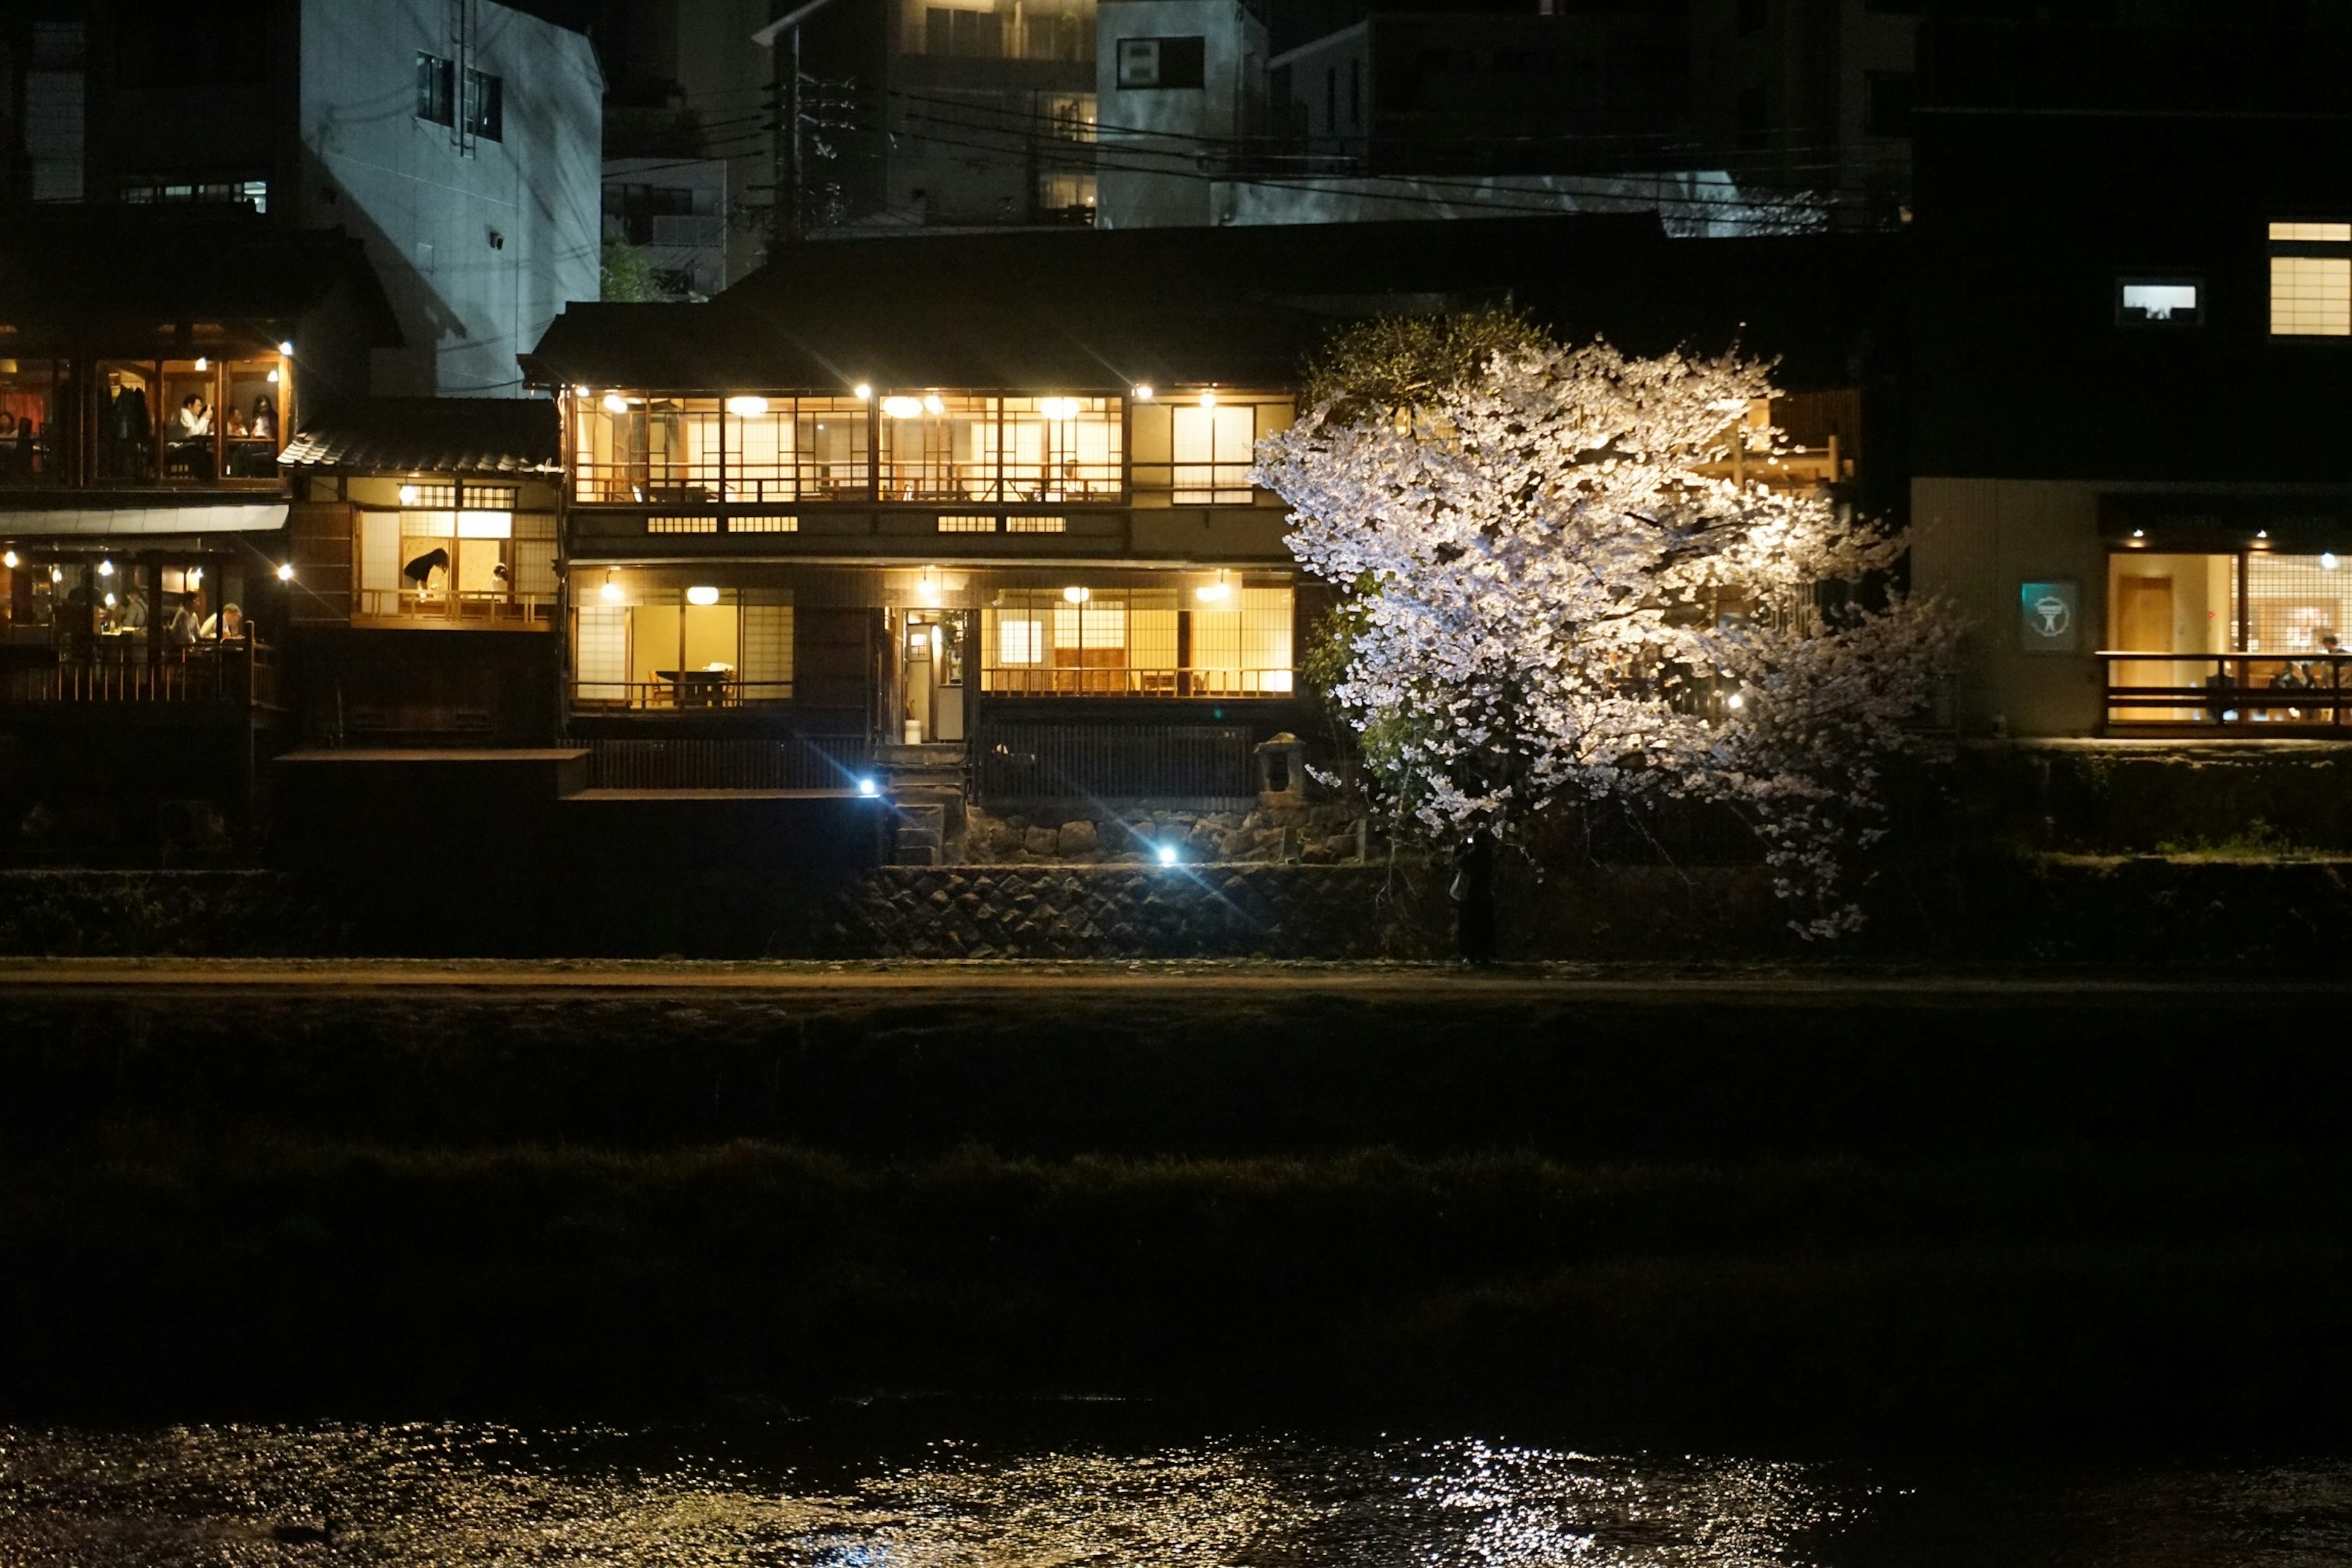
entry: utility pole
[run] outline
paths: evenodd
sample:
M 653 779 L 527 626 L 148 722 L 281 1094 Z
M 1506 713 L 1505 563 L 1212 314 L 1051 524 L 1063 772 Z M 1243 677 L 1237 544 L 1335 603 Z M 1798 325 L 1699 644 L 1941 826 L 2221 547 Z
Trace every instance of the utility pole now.
M 803 184 L 801 25 L 835 0 L 808 0 L 751 36 L 753 41 L 775 52 L 778 68 L 772 94 L 776 184 L 771 241 L 772 252 L 800 240 L 806 231 Z M 779 37 L 789 33 L 789 51 L 777 49 Z

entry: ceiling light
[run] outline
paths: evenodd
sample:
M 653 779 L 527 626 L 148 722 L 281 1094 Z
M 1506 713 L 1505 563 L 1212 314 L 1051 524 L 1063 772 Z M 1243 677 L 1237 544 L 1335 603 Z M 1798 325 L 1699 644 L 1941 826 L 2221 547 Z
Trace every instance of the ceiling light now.
M 267 380 L 269 384 L 275 384 L 280 382 L 280 372 L 274 368 L 268 372 Z
M 591 395 L 591 388 L 582 385 L 574 385 L 572 390 L 575 396 L 585 397 Z
M 417 500 L 420 493 L 417 486 L 412 483 L 403 485 L 399 488 L 398 498 L 404 506 L 414 506 Z
M 283 562 L 277 567 L 276 574 L 280 583 L 291 583 L 295 574 L 295 569 L 291 562 Z
M 1217 395 L 1212 391 L 1202 391 L 1198 397 L 1199 407 L 1207 408 L 1213 408 L 1217 404 Z
M 16 569 L 20 562 L 16 551 L 8 550 L 0 553 L 0 565 L 11 570 Z
M 919 417 L 923 410 L 922 402 L 915 397 L 899 395 L 887 397 L 882 400 L 881 411 L 887 417 L 904 419 Z
M 601 595 L 607 603 L 618 603 L 623 597 L 623 591 L 614 580 L 612 572 L 608 571 L 607 575 L 600 589 Z
M 1232 590 L 1224 574 L 1221 572 L 1216 582 L 1201 585 L 1196 591 L 1196 597 L 1203 603 L 1221 603 L 1230 598 Z
M 2323 552 L 2318 559 L 2323 570 L 2332 571 L 2336 570 L 2339 564 L 2338 559 L 2333 552 Z
M 602 405 L 606 412 L 614 414 L 625 414 L 628 410 L 628 403 L 618 392 L 609 392 L 602 398 Z
M 114 607 L 118 602 L 116 596 L 113 593 L 110 592 L 103 595 L 103 605 L 109 608 Z
M 854 395 L 861 401 L 870 400 L 873 395 L 873 390 L 870 384 L 866 383 L 858 383 L 854 389 Z
M 115 573 L 115 567 L 110 558 L 102 558 L 98 567 L 98 572 L 100 576 L 110 576 Z
M 1074 605 L 1083 605 L 1090 599 L 1090 592 L 1087 587 L 1076 585 L 1069 585 L 1063 590 L 1063 598 L 1068 603 Z
M 290 356 L 295 353 L 295 345 L 289 341 L 281 341 L 278 345 L 279 353 L 284 355 Z
M 719 589 L 711 585 L 694 585 L 688 588 L 686 597 L 688 604 L 699 606 L 716 605 L 719 598 Z
M 204 574 L 203 568 L 198 566 L 188 569 L 185 577 L 186 583 L 193 585 L 201 582 Z
M 2131 538 L 2137 539 L 2145 539 L 2145 531 L 2140 529 L 2136 529 L 2132 531 Z
M 1132 395 L 1138 401 L 1150 401 L 1154 395 L 1152 386 L 1148 384 L 1138 384 L 1132 390 Z
M 922 406 L 926 412 L 935 416 L 940 415 L 945 411 L 942 400 L 935 394 L 926 395 L 922 400 Z
M 207 357 L 199 355 L 194 362 L 194 369 L 197 372 L 204 372 L 209 370 L 209 363 Z
M 1067 420 L 1075 418 L 1080 411 L 1079 400 L 1074 397 L 1053 396 L 1041 399 L 1039 405 L 1041 414 L 1048 420 Z
M 751 417 L 766 415 L 769 405 L 768 401 L 764 396 L 747 395 L 727 398 L 725 405 L 728 412 L 741 416 Z

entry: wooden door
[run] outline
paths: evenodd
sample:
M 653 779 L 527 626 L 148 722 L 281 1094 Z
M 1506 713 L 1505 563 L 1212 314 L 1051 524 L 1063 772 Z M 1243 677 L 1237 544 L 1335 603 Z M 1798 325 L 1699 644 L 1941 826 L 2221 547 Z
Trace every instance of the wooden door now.
M 2119 650 L 2139 652 L 2173 652 L 2173 620 L 2174 584 L 2170 576 L 2121 576 L 2116 581 L 2116 623 Z M 2116 673 L 2116 685 L 2142 687 L 2172 684 L 2170 667 L 2159 661 L 2121 661 Z

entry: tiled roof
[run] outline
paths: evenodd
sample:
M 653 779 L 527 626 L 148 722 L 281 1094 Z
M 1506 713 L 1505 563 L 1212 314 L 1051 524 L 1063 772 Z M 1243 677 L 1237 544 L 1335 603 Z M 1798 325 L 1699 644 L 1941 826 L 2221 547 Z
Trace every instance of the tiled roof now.
M 923 385 L 1114 391 L 1134 384 L 1288 384 L 1339 321 L 1377 312 L 1513 300 L 1570 342 L 1601 334 L 1637 353 L 1742 346 L 1782 362 L 1791 384 L 1844 384 L 1853 345 L 1886 300 L 1901 253 L 1885 236 L 1671 240 L 1648 213 L 1482 220 L 919 236 L 807 242 L 707 304 L 573 304 L 557 317 L 524 364 L 541 384 L 674 389 L 809 390 Z
M 309 419 L 279 456 L 281 466 L 372 473 L 446 472 L 520 474 L 560 471 L 560 421 L 555 403 L 528 398 L 378 398 L 339 404 Z
M 146 211 L 98 205 L 87 209 L 58 207 L 0 224 L 0 321 L 43 340 L 97 332 L 126 322 L 151 338 L 158 322 L 233 322 L 273 341 L 340 291 L 346 291 L 369 343 L 388 347 L 401 342 L 397 323 L 360 243 L 337 230 L 286 230 L 247 215 L 224 213 L 173 224 Z

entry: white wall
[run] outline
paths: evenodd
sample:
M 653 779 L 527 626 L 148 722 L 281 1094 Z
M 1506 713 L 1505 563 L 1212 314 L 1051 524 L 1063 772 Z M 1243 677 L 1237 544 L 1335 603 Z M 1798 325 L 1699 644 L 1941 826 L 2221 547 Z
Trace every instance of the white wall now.
M 585 37 L 483 0 L 467 5 L 475 18 L 467 64 L 504 79 L 503 141 L 475 140 L 462 153 L 450 129 L 415 117 L 416 54 L 454 57 L 447 0 L 303 0 L 299 130 L 306 154 L 301 205 L 304 223 L 338 225 L 362 239 L 400 320 L 405 347 L 376 351 L 373 387 L 378 394 L 515 395 L 522 390 L 516 355 L 530 348 L 564 303 L 598 297 L 603 81 Z
M 1097 182 L 1097 226 L 1108 228 L 1227 222 L 1213 200 L 1213 147 L 1262 124 L 1268 55 L 1265 27 L 1234 0 L 1101 0 L 1097 21 L 1097 133 L 1102 163 Z M 1118 44 L 1121 38 L 1196 37 L 1205 39 L 1202 89 L 1121 89 L 1118 84 Z

